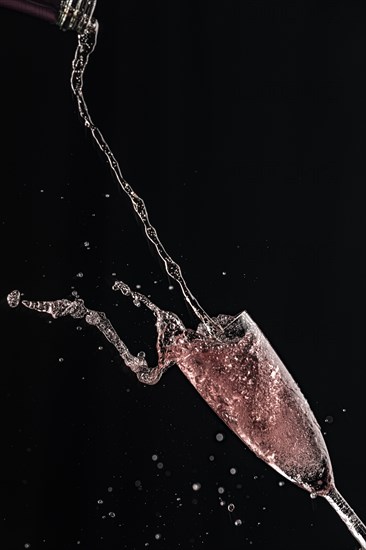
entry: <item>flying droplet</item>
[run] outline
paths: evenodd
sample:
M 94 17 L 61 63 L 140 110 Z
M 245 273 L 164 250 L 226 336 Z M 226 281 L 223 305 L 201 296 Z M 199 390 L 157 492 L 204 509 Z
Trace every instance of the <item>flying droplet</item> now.
M 20 301 L 20 293 L 18 290 L 14 290 L 8 294 L 7 298 L 7 302 L 10 307 L 14 308 L 18 306 Z

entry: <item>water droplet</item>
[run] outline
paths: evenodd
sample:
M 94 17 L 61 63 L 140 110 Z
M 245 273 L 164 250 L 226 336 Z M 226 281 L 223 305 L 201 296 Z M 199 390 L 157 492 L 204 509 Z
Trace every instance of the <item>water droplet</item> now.
M 231 475 L 235 475 L 237 472 L 236 468 L 232 467 L 231 469 L 230 467 L 230 473 Z
M 114 491 L 112 490 L 114 489 L 110 486 L 111 487 L 108 487 L 107 491 L 110 492 Z
M 221 433 L 217 433 L 216 435 L 216 439 L 218 442 L 222 442 L 224 438 L 224 435 Z
M 85 242 L 83 243 L 85 247 L 89 247 L 90 245 L 91 244 L 87 241 L 83 241 Z
M 169 290 L 173 290 L 174 288 L 174 286 L 173 285 L 169 285 L 168 288 Z
M 158 457 L 158 455 L 154 454 L 153 454 L 151 458 L 152 458 L 153 461 L 157 461 Z
M 103 350 L 103 346 L 98 346 L 98 350 L 100 351 Z
M 163 469 L 163 463 L 162 462 L 158 462 L 157 464 L 157 468 L 159 469 Z
M 218 492 L 219 494 L 223 494 L 225 491 L 225 489 L 221 486 L 219 487 L 218 488 Z
M 133 303 L 136 307 L 140 307 L 141 303 L 139 299 L 135 298 L 133 299 Z
M 8 294 L 7 298 L 7 302 L 10 307 L 14 308 L 18 306 L 20 301 L 20 293 L 18 290 L 14 290 Z
M 227 272 L 223 271 L 222 274 L 224 276 L 226 276 Z
M 325 418 L 325 422 L 329 424 L 333 423 L 334 419 L 333 416 L 329 415 Z
M 310 493 L 310 498 L 313 499 L 317 498 L 317 494 L 315 493 Z
M 278 484 L 281 488 L 282 487 L 285 485 L 285 482 L 281 480 L 281 481 L 278 482 Z
M 229 512 L 233 512 L 235 509 L 235 505 L 232 503 L 231 502 L 228 506 L 228 510 Z
M 155 539 L 158 540 L 160 540 L 162 535 L 160 533 L 156 533 L 155 535 Z
M 211 462 L 215 460 L 215 459 L 214 455 L 210 455 L 209 458 L 209 459 Z
M 236 526 L 240 526 L 242 525 L 242 521 L 241 519 L 237 519 L 234 521 L 234 525 Z
M 195 491 L 199 491 L 201 488 L 201 484 L 198 482 L 192 484 L 192 489 Z
M 109 514 L 108 515 L 113 518 L 114 518 L 116 514 L 113 512 L 109 512 Z
M 25 543 L 24 546 L 24 548 L 29 548 L 32 546 L 28 543 Z
M 78 272 L 76 276 L 76 277 L 81 278 L 83 278 L 84 275 L 83 272 Z
M 137 353 L 137 357 L 141 358 L 145 358 L 146 355 L 144 351 L 141 351 Z
M 105 198 L 110 198 L 110 194 L 105 194 L 105 196 L 104 194 Z
M 101 499 L 100 499 L 96 502 L 99 504 L 103 504 L 103 500 Z
M 61 363 L 65 360 L 63 359 L 65 358 L 61 357 L 57 359 L 59 360 L 58 361 Z
M 342 411 L 343 412 L 345 413 L 347 409 L 345 408 L 343 408 Z

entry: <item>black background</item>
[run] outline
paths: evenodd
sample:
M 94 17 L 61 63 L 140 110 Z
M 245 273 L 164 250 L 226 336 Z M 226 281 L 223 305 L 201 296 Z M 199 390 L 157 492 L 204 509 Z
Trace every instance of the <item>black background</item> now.
M 76 289 L 89 307 L 106 312 L 133 353 L 144 349 L 151 364 L 155 364 L 155 333 L 153 317 L 110 289 L 116 276 L 149 295 L 160 307 L 177 312 L 189 327 L 197 324 L 145 237 L 129 203 L 79 120 L 68 80 L 77 37 L 30 17 L 2 9 L 0 41 L 1 83 L 1 176 L 0 197 L 1 253 L 0 285 L 2 404 L 1 457 L 1 547 L 7 550 L 30 549 L 222 549 L 357 549 L 357 544 L 326 501 L 310 497 L 261 462 L 223 425 L 176 367 L 170 370 L 156 387 L 143 387 L 121 363 L 115 351 L 91 328 L 70 318 L 54 321 L 23 308 L 12 310 L 6 305 L 6 293 L 18 287 L 27 299 L 69 298 Z M 151 219 L 168 251 L 180 264 L 189 287 L 210 315 L 247 310 L 270 340 L 307 396 L 323 430 L 332 459 L 338 488 L 365 520 L 365 364 L 364 360 L 365 308 L 365 5 L 360 1 L 328 2 L 217 1 L 99 2 L 96 12 L 100 25 L 98 45 L 86 74 L 85 93 L 91 113 L 118 158 L 124 175 L 146 202 Z M 192 483 L 201 483 L 201 490 L 193 492 Z

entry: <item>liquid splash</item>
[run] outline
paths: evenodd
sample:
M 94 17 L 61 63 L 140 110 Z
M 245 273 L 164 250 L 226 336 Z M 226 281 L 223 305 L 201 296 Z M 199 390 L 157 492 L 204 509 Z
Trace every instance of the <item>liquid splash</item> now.
M 88 309 L 82 299 L 45 301 L 21 301 L 24 306 L 56 318 L 69 315 L 96 327 L 115 348 L 124 362 L 137 376 L 140 382 L 154 385 L 171 365 L 176 364 L 213 410 L 240 439 L 263 460 L 287 478 L 309 492 L 311 496 L 324 496 L 333 507 L 362 547 L 366 549 L 366 527 L 336 489 L 329 455 L 319 426 L 305 398 L 285 367 L 257 326 L 245 312 L 237 316 L 220 315 L 213 319 L 205 312 L 188 288 L 179 266 L 166 251 L 149 219 L 145 204 L 123 177 L 118 163 L 100 131 L 91 120 L 83 94 L 83 77 L 89 58 L 97 43 L 98 25 L 95 21 L 78 39 L 71 80 L 72 89 L 77 101 L 80 116 L 101 151 L 105 155 L 117 181 L 130 200 L 145 229 L 146 234 L 164 263 L 166 271 L 179 285 L 185 299 L 201 322 L 196 330 L 186 329 L 176 314 L 162 310 L 142 294 L 132 291 L 126 283 L 117 280 L 112 288 L 131 298 L 136 306 L 144 304 L 156 318 L 158 365 L 150 369 L 142 352 L 133 356 L 104 313 Z M 16 290 L 7 295 L 9 306 L 16 307 L 20 302 L 20 292 Z

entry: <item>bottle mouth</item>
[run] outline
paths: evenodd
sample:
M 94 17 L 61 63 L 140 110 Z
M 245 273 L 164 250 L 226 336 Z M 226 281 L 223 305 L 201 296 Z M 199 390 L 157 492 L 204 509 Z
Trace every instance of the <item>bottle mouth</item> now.
M 80 33 L 84 31 L 93 21 L 92 17 L 96 4 L 96 0 L 62 0 L 58 20 L 59 27 L 63 30 L 75 30 Z

